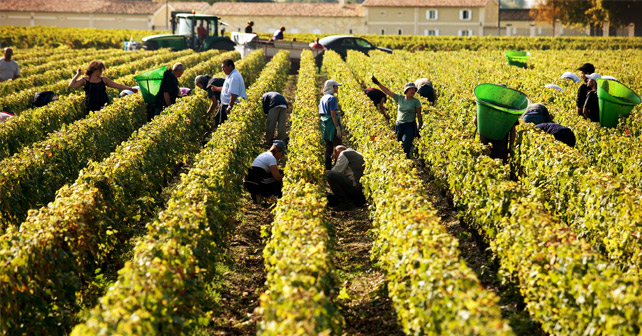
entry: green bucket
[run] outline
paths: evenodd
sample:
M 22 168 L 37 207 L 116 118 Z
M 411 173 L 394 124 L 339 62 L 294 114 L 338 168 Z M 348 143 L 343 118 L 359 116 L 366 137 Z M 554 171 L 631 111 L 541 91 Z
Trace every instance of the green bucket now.
M 143 97 L 145 102 L 149 104 L 153 104 L 156 100 L 156 96 L 158 93 L 160 88 L 164 73 L 168 66 L 164 66 L 159 68 L 148 71 L 134 77 L 140 88 Z
M 474 89 L 477 105 L 477 125 L 479 134 L 492 140 L 500 140 L 504 138 L 511 128 L 524 112 L 530 103 L 529 99 L 526 95 L 519 91 L 494 84 L 485 83 L 477 85 Z
M 599 103 L 599 117 L 601 126 L 612 128 L 617 126 L 619 116 L 622 115 L 626 116 L 630 113 L 634 106 L 641 102 L 641 98 L 632 90 L 623 84 L 613 80 L 598 78 L 597 80 L 597 92 Z
M 505 52 L 505 55 L 507 59 L 509 65 L 512 65 L 524 68 L 526 67 L 526 64 L 530 55 L 530 53 L 522 51 L 521 51 L 510 50 Z

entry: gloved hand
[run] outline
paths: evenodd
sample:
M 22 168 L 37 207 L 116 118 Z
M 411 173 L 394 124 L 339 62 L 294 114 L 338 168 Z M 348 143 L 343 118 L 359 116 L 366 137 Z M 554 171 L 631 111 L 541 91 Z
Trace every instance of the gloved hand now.
M 377 78 L 373 75 L 371 78 L 372 82 L 377 85 L 380 85 L 380 83 Z
M 339 128 L 336 128 L 336 136 L 340 138 L 342 137 L 342 130 L 339 126 Z

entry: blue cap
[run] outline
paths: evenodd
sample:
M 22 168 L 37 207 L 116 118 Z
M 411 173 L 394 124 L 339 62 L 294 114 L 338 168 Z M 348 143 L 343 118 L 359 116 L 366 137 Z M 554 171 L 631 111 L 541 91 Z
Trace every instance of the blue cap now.
M 285 154 L 287 152 L 286 148 L 286 144 L 281 140 L 274 140 L 273 143 L 273 145 L 280 149 Z

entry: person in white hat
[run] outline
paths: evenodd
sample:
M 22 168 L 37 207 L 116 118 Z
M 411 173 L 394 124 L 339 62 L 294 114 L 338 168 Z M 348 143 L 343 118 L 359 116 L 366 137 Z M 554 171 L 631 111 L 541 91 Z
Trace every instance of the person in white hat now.
M 586 99 L 582 110 L 583 116 L 593 122 L 599 122 L 599 102 L 597 94 L 597 84 L 596 80 L 602 76 L 598 73 L 594 73 L 585 76 L 587 79 L 587 86 L 590 88 L 586 95 Z
M 380 87 L 380 89 L 394 100 L 398 105 L 398 111 L 395 130 L 397 137 L 397 141 L 401 141 L 404 152 L 409 159 L 414 138 L 418 137 L 419 133 L 418 129 L 422 127 L 421 101 L 414 97 L 417 92 L 417 88 L 414 82 L 405 83 L 403 91 L 403 95 L 393 92 L 378 81 L 376 77 L 372 76 L 372 82 Z
M 320 101 L 319 105 L 320 125 L 323 139 L 325 143 L 325 150 L 324 155 L 325 163 L 325 170 L 332 170 L 332 154 L 336 146 L 341 145 L 342 129 L 338 112 L 338 101 L 334 94 L 338 93 L 338 87 L 342 85 L 335 80 L 328 80 L 324 83 L 323 92 L 323 96 Z

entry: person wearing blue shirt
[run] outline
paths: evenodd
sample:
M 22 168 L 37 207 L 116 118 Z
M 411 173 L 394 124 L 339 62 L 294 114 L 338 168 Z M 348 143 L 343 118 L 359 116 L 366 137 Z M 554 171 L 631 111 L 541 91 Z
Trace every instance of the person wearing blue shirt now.
M 220 91 L 220 102 L 215 119 L 214 126 L 215 128 L 226 120 L 233 107 L 238 99 L 247 99 L 244 80 L 239 71 L 235 69 L 234 61 L 231 59 L 224 59 L 221 66 L 226 77 L 222 87 L 210 86 L 212 91 Z
M 323 139 L 325 143 L 325 170 L 332 170 L 332 155 L 335 147 L 341 144 L 342 129 L 338 112 L 338 101 L 334 94 L 338 93 L 338 88 L 341 84 L 334 80 L 328 80 L 324 83 L 323 94 L 319 104 L 320 126 Z

